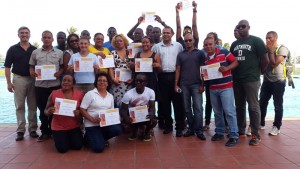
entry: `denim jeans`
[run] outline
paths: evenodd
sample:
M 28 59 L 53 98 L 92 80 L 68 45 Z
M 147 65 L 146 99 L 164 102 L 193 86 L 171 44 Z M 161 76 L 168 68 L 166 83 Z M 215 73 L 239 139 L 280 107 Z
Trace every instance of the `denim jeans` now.
M 202 97 L 202 93 L 199 93 L 198 90 L 200 86 L 200 84 L 194 84 L 192 85 L 181 85 L 182 93 L 183 93 L 184 107 L 190 130 L 196 132 L 197 134 L 201 134 L 203 131 L 202 132 L 203 120 L 203 112 L 202 101 L 203 103 Z M 192 104 L 191 102 L 192 99 Z
M 259 137 L 260 137 L 258 129 L 259 129 L 261 115 L 259 103 L 258 98 L 258 91 L 260 87 L 260 81 L 255 81 L 251 82 L 248 82 L 244 83 L 238 82 L 234 82 L 234 92 L 236 109 L 238 128 L 239 128 L 239 132 L 244 133 L 245 133 L 246 125 L 246 100 L 248 104 L 248 109 L 250 120 L 251 129 L 251 133 Z
M 279 130 L 282 124 L 283 110 L 283 97 L 285 90 L 286 81 L 284 80 L 285 81 L 280 81 L 274 82 L 264 81 L 261 87 L 260 96 L 260 101 L 259 99 L 261 114 L 261 125 L 264 126 L 265 126 L 265 118 L 266 116 L 268 103 L 272 95 L 273 95 L 274 106 L 275 110 L 275 116 L 273 124 L 273 126 L 276 126 Z
M 109 140 L 111 138 L 119 135 L 122 131 L 121 125 L 119 124 L 115 125 L 104 127 L 96 126 L 90 127 L 86 127 L 85 130 L 86 130 L 85 137 L 86 141 L 87 139 L 88 144 L 94 152 L 98 153 L 103 151 L 105 146 L 105 141 Z
M 218 134 L 223 135 L 225 131 L 225 122 L 223 114 L 223 110 L 225 112 L 225 116 L 228 123 L 229 129 L 229 137 L 232 138 L 238 138 L 238 128 L 237 124 L 236 111 L 234 101 L 234 95 L 233 88 L 225 88 L 227 89 L 214 90 L 210 90 L 210 97 L 212 106 L 214 111 L 215 121 L 216 128 L 215 129 L 216 134 Z

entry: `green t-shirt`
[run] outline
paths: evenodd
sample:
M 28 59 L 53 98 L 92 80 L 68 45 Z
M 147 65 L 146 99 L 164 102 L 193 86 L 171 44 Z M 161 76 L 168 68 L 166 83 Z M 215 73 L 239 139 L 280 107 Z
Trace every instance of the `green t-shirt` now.
M 244 83 L 245 82 L 259 81 L 260 79 L 260 63 L 261 57 L 264 57 L 267 52 L 267 50 L 263 41 L 258 37 L 250 35 L 246 40 L 237 40 L 231 44 L 230 52 L 237 58 L 239 64 L 237 68 L 234 69 L 233 74 L 233 80 L 235 81 Z

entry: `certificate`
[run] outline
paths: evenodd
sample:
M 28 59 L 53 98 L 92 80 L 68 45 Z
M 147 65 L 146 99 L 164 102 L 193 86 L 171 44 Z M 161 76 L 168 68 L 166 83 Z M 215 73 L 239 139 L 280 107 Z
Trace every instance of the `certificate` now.
M 140 106 L 134 107 L 129 108 L 129 113 L 131 120 L 132 118 L 132 123 L 137 123 L 147 121 L 149 121 L 149 119 L 146 119 L 146 117 L 149 113 L 148 112 L 148 108 L 145 104 L 144 106 Z
M 193 7 L 192 2 L 192 0 L 183 0 L 179 2 L 179 10 L 184 10 L 190 8 L 192 8 Z
M 102 68 L 108 68 L 115 67 L 114 59 L 113 55 L 106 55 L 106 58 L 104 59 L 103 60 L 101 56 L 98 56 L 99 63 L 99 67 Z
M 110 126 L 111 125 L 120 124 L 120 120 L 119 109 L 117 108 L 115 109 L 111 109 L 100 111 L 99 115 L 100 121 L 100 127 Z
M 142 51 L 142 44 L 140 43 L 132 43 L 127 47 L 128 53 L 128 58 L 134 58 L 134 57 L 137 53 Z
M 35 66 L 35 72 L 37 75 L 36 80 L 54 80 L 57 78 L 54 75 L 56 71 L 56 66 L 54 65 L 41 65 L 39 66 Z
M 220 64 L 221 63 L 217 63 L 213 64 L 205 66 L 201 66 L 202 73 L 204 81 L 205 80 L 209 80 L 223 78 L 223 76 L 221 72 L 219 72 Z
M 135 72 L 153 72 L 153 68 L 152 63 L 153 65 L 153 59 L 151 58 L 135 58 Z
M 125 82 L 131 79 L 132 75 L 132 71 L 127 69 L 118 68 L 116 69 L 115 70 L 115 79 L 120 81 Z
M 155 18 L 156 12 L 143 12 L 142 15 L 144 19 L 143 22 L 149 23 L 150 22 L 155 22 Z
M 54 114 L 66 116 L 69 116 L 74 117 L 74 112 L 72 111 L 76 110 L 77 102 L 78 101 L 73 100 L 58 98 L 55 99 L 55 105 L 54 103 L 55 110 Z
M 93 58 L 79 57 L 81 58 L 74 58 L 74 72 L 94 72 L 93 62 Z

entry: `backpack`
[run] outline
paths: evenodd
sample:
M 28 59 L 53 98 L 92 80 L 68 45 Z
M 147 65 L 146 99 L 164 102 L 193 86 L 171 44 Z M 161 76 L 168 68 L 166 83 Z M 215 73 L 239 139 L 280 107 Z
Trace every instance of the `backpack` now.
M 284 75 L 285 79 L 287 76 L 288 80 L 288 85 L 289 85 L 290 87 L 291 85 L 294 90 L 295 86 L 293 82 L 293 68 L 294 66 L 292 62 L 292 57 L 290 52 L 288 49 L 288 54 L 285 59 L 286 60 L 281 62 L 281 63 L 283 66 L 284 71 Z M 276 55 L 278 54 L 279 50 L 283 45 L 280 45 L 276 50 Z

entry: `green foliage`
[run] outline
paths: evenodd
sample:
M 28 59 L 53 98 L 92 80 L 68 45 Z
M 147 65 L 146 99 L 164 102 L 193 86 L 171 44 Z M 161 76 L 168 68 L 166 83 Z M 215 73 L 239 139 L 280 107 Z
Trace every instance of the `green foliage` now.
M 0 54 L 0 62 L 4 61 L 5 59 L 4 55 Z
M 41 45 L 37 42 L 33 42 L 33 46 L 36 46 L 34 47 L 39 48 L 40 46 Z
M 226 42 L 223 47 L 228 50 L 230 50 L 230 44 Z
M 67 30 L 67 31 L 69 34 L 76 33 L 77 30 L 78 29 L 72 26 L 68 29 Z

